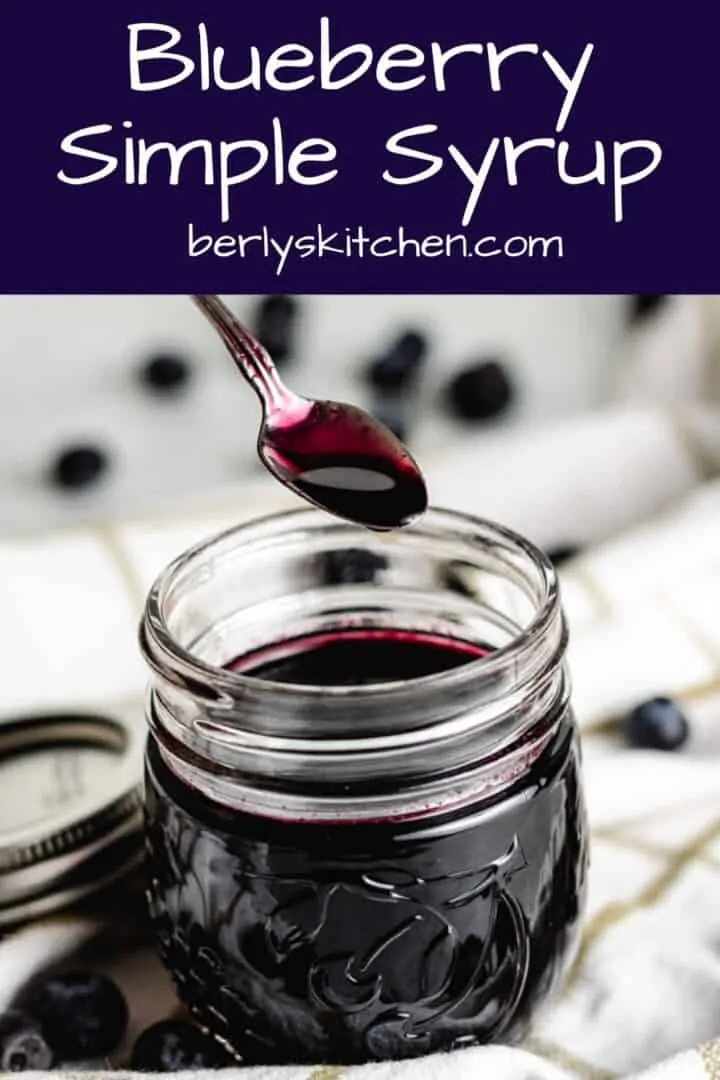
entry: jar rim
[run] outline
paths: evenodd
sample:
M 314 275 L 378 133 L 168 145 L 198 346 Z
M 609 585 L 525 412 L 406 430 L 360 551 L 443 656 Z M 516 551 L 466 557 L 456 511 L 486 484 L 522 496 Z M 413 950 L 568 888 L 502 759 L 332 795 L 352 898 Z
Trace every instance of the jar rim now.
M 271 513 L 222 531 L 191 546 L 169 563 L 156 577 L 149 590 L 140 631 L 142 647 L 148 661 L 159 660 L 166 678 L 169 669 L 213 699 L 226 696 L 232 700 L 249 692 L 254 696 L 272 695 L 275 701 L 310 702 L 318 700 L 370 702 L 381 697 L 384 701 L 411 688 L 416 693 L 431 685 L 434 691 L 460 687 L 480 676 L 491 678 L 519 660 L 531 645 L 551 627 L 559 604 L 559 584 L 553 564 L 541 549 L 515 531 L 491 520 L 432 505 L 419 521 L 402 530 L 401 535 L 421 532 L 430 526 L 444 535 L 454 533 L 471 547 L 496 541 L 514 549 L 529 560 L 537 577 L 538 595 L 534 613 L 523 628 L 491 652 L 453 669 L 416 678 L 349 686 L 334 686 L 280 682 L 216 666 L 205 661 L 180 644 L 167 625 L 165 610 L 172 589 L 182 575 L 197 561 L 222 551 L 229 543 L 256 542 L 279 526 L 288 524 L 283 540 L 298 529 L 315 527 L 360 532 L 364 530 L 313 508 L 302 508 Z

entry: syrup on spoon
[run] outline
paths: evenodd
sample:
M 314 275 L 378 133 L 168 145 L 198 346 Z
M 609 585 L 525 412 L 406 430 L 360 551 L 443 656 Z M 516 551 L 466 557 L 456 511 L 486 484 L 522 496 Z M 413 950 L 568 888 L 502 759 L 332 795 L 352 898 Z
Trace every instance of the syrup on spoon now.
M 239 370 L 254 389 L 261 403 L 263 416 L 257 444 L 260 460 L 281 483 L 314 505 L 334 515 L 377 531 L 388 531 L 407 526 L 424 513 L 428 504 L 427 488 L 420 469 L 406 448 L 386 427 L 359 408 L 346 403 L 310 400 L 295 394 L 284 385 L 268 353 L 216 295 L 196 295 L 191 298 L 217 330 Z

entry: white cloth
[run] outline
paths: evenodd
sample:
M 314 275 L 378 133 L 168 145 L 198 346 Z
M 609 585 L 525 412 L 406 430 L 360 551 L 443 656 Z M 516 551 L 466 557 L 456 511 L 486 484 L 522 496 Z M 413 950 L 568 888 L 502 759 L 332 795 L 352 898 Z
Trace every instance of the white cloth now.
M 348 1068 L 242 1069 L 236 1080 L 607 1080 L 718 1080 L 720 1063 L 720 482 L 708 483 L 691 493 L 696 466 L 686 446 L 675 443 L 677 470 L 668 469 L 669 456 L 640 454 L 647 489 L 654 488 L 659 503 L 674 503 L 660 516 L 592 549 L 562 571 L 562 587 L 571 630 L 570 663 L 577 712 L 583 733 L 585 780 L 592 833 L 589 905 L 581 949 L 564 988 L 537 1018 L 524 1048 L 483 1047 L 417 1061 Z M 0 542 L 0 643 L 6 663 L 1 707 L 8 716 L 21 708 L 95 705 L 141 693 L 145 675 L 135 655 L 135 623 L 146 586 L 164 564 L 195 539 L 272 507 L 247 503 L 241 515 L 233 505 L 163 521 L 130 522 L 31 541 Z M 7 937 L 0 945 L 0 1009 L 33 971 L 82 944 L 96 932 L 96 925 L 64 916 Z M 617 716 L 638 700 L 661 693 L 679 697 L 694 727 L 691 743 L 676 755 L 626 749 L 617 730 Z M 132 1010 L 131 1038 L 142 1026 L 171 1013 L 175 1003 L 166 978 L 149 953 L 124 949 L 104 965 L 128 992 Z M 637 475 L 638 461 L 631 455 L 604 478 L 624 497 L 626 477 Z M 583 506 L 611 496 L 591 473 Z M 646 432 L 659 432 L 662 419 L 644 412 Z M 95 628 L 86 634 L 68 621 L 74 614 Z M 671 498 L 660 497 L 664 470 Z M 608 417 L 608 431 L 619 432 L 617 418 Z M 36 678 L 41 655 L 43 679 Z
M 720 471 L 720 413 L 687 402 L 682 408 L 665 409 L 628 405 L 612 407 L 550 423 L 489 431 L 443 455 L 422 460 L 433 502 L 502 522 L 544 545 L 595 543 L 659 512 L 692 489 L 697 481 L 699 466 L 709 472 Z

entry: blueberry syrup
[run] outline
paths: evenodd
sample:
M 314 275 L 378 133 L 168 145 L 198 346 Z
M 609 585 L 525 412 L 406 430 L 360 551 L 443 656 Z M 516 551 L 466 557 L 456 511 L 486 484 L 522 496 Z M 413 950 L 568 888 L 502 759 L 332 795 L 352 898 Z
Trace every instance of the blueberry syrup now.
M 277 477 L 307 500 L 339 517 L 359 522 L 374 530 L 390 530 L 407 526 L 423 513 L 427 505 L 425 484 L 414 460 L 388 428 L 362 411 L 345 403 L 329 402 L 314 402 L 302 421 L 275 426 L 265 445 L 265 458 Z
M 397 529 L 410 524 L 426 511 L 428 503 L 426 486 L 420 470 L 407 449 L 389 429 L 362 410 L 347 403 L 308 400 L 291 392 L 283 383 L 267 351 L 216 296 L 192 297 L 220 335 L 238 368 L 259 397 L 263 411 L 263 421 L 258 440 L 258 454 L 265 465 L 279 481 L 312 504 L 336 516 L 378 531 Z
M 463 640 L 414 631 L 363 628 L 342 630 L 298 637 L 247 654 L 226 665 L 227 670 L 250 674 L 257 678 L 299 686 L 306 685 L 340 686 L 365 685 L 420 678 L 452 669 L 488 654 L 488 649 Z
M 469 806 L 448 803 L 428 817 L 333 823 L 274 820 L 220 806 L 184 783 L 168 767 L 152 734 L 147 749 L 146 800 L 151 912 L 162 955 L 185 1002 L 201 1022 L 234 1047 L 246 1062 L 306 1062 L 344 1064 L 407 1057 L 468 1045 L 522 1037 L 532 1011 L 557 981 L 577 932 L 583 898 L 587 857 L 575 725 L 564 711 L 540 757 L 508 787 Z M 437 636 L 391 631 L 348 630 L 288 641 L 233 661 L 228 667 L 267 681 L 331 687 L 414 679 L 455 668 L 482 655 L 478 646 Z

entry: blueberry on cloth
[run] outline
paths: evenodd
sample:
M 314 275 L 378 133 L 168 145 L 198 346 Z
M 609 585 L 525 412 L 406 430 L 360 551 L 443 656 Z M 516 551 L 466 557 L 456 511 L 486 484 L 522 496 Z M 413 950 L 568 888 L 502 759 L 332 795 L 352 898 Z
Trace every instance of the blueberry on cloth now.
M 69 490 L 76 490 L 88 487 L 97 481 L 107 467 L 108 461 L 106 454 L 99 448 L 89 445 L 77 445 L 60 452 L 51 467 L 50 474 L 51 482 L 57 487 Z
M 294 350 L 294 334 L 297 311 L 297 300 L 291 296 L 271 295 L 262 299 L 258 304 L 253 322 L 256 337 L 277 364 L 281 364 L 289 358 Z
M 187 1070 L 212 1069 L 227 1067 L 234 1063 L 229 1054 L 211 1037 L 187 1022 L 178 1020 L 165 1020 L 153 1025 L 140 1034 L 133 1047 L 130 1062 L 130 1069 L 151 1072 L 175 1072 Z
M 631 320 L 634 324 L 640 322 L 653 315 L 664 307 L 670 299 L 669 295 L 657 294 L 646 294 L 644 295 L 634 295 L 630 297 L 631 308 L 630 312 Z
M 624 724 L 627 739 L 632 746 L 639 748 L 672 751 L 683 745 L 688 739 L 690 732 L 688 721 L 676 702 L 666 697 L 656 697 L 640 704 L 629 713 Z
M 580 547 L 568 544 L 566 545 L 560 545 L 547 551 L 547 556 L 556 568 L 576 557 L 580 552 Z
M 103 1057 L 115 1049 L 125 1033 L 128 1022 L 128 1007 L 123 994 L 111 979 L 101 974 L 77 971 L 39 977 L 31 983 L 18 999 L 20 1007 L 38 1021 L 56 1057 L 64 1063 Z
M 0 1072 L 18 1072 L 34 1070 L 40 1071 L 49 1069 L 54 1061 L 54 1056 L 37 1021 L 18 1011 L 13 1010 L 0 1015 Z
M 484 360 L 461 370 L 450 382 L 447 389 L 448 403 L 452 413 L 459 418 L 466 421 L 475 421 L 491 419 L 501 414 L 512 404 L 514 397 L 514 388 L 505 367 L 496 360 Z
M 371 362 L 367 370 L 367 381 L 379 391 L 397 391 L 408 386 L 417 375 L 427 354 L 428 344 L 425 334 L 410 329 L 399 335 L 386 352 Z
M 140 377 L 143 384 L 154 393 L 164 395 L 175 394 L 186 387 L 192 377 L 192 369 L 189 363 L 181 356 L 170 354 L 159 354 L 152 357 L 145 362 L 140 371 Z

